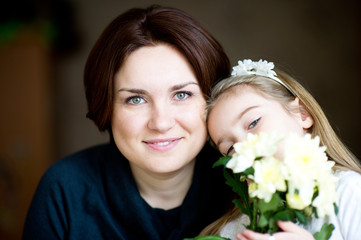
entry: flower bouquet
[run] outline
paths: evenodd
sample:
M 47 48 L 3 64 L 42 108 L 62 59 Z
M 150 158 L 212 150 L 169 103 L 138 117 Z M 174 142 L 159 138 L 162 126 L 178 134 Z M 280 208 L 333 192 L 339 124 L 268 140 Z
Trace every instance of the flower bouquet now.
M 224 175 L 227 183 L 240 198 L 233 201 L 240 210 L 249 217 L 250 223 L 246 228 L 262 233 L 274 233 L 280 230 L 277 224 L 277 220 L 290 221 L 306 227 L 311 218 L 324 218 L 338 211 L 336 203 L 337 196 L 336 191 L 336 177 L 332 174 L 333 161 L 329 161 L 325 152 L 326 146 L 320 146 L 318 136 L 312 139 L 310 133 L 303 136 L 292 134 L 284 138 L 274 133 L 262 133 L 258 135 L 248 134 L 246 140 L 233 144 L 234 152 L 233 156 L 223 156 L 213 166 L 224 166 Z M 320 230 L 314 236 L 316 240 L 328 240 L 334 228 L 332 224 L 325 223 Z M 199 240 L 208 240 L 225 239 L 218 236 L 201 236 L 192 239 Z

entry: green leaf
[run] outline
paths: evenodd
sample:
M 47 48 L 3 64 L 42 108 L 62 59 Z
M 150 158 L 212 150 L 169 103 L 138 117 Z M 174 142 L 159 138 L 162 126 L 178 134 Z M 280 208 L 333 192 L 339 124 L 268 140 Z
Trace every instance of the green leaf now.
M 334 207 L 334 211 L 337 216 L 339 210 L 337 204 L 335 203 L 333 205 Z
M 252 167 L 247 168 L 244 172 L 243 170 L 242 175 L 248 176 L 249 175 L 254 175 L 254 168 Z
M 248 195 L 248 185 L 246 181 L 240 181 L 240 174 L 230 174 L 225 168 L 223 172 L 226 180 L 226 184 L 230 186 L 234 192 L 238 194 L 245 203 L 247 203 L 249 198 Z
M 308 217 L 304 214 L 303 213 L 303 212 L 296 210 L 295 209 L 295 214 L 300 223 L 304 224 L 302 225 L 307 225 L 308 221 Z
M 271 202 L 265 202 L 262 198 L 260 201 L 258 206 L 261 213 L 264 213 L 268 211 L 274 211 L 274 212 L 282 205 L 282 201 L 280 197 L 276 192 L 272 197 L 270 201 Z
M 232 190 L 240 196 L 240 200 L 238 199 L 237 199 L 233 201 L 236 205 L 238 207 L 242 210 L 242 212 L 250 216 L 251 211 L 250 208 L 249 203 L 248 186 L 246 181 L 241 182 L 239 179 L 239 175 L 233 175 L 229 174 L 225 169 L 224 174 L 224 175 L 226 179 L 226 184 L 232 187 Z
M 284 221 L 289 221 L 294 222 L 295 215 L 295 211 L 294 211 L 290 209 L 285 209 L 285 210 L 277 212 L 273 217 L 274 220 L 277 221 L 279 220 Z
M 245 214 L 250 217 L 251 215 L 251 210 L 248 204 L 249 203 L 243 203 L 245 202 L 238 200 L 240 199 L 235 199 L 234 201 L 233 199 L 233 203 L 237 206 L 235 207 L 238 207 L 243 214 Z
M 219 159 L 213 164 L 213 168 L 216 167 L 221 166 L 225 166 L 227 163 L 231 158 L 231 156 L 224 156 Z
M 315 233 L 314 236 L 315 240 L 328 240 L 330 237 L 334 228 L 333 224 L 324 224 L 321 229 L 320 232 Z
M 264 214 L 261 214 L 257 224 L 257 226 L 262 228 L 268 225 L 268 220 L 265 216 Z
M 274 233 L 280 231 L 280 229 L 277 223 L 277 221 L 275 221 L 272 217 L 270 220 L 269 218 L 268 228 L 269 228 L 267 232 L 270 233 Z
M 200 236 L 193 238 L 186 238 L 183 240 L 230 240 L 229 238 L 225 238 L 218 236 L 212 235 L 210 236 Z

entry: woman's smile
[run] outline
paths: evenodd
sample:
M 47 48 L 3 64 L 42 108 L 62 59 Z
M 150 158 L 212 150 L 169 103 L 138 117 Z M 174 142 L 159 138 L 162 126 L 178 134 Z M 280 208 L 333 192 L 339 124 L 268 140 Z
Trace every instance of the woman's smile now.
M 182 139 L 183 138 L 173 138 L 169 139 L 156 139 L 147 141 L 143 141 L 152 149 L 158 151 L 163 152 L 171 150 L 177 146 L 178 144 Z

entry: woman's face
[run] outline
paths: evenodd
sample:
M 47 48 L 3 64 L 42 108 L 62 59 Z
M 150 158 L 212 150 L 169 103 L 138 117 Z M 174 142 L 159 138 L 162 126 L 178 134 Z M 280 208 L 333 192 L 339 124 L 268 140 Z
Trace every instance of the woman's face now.
M 115 82 L 112 119 L 111 120 L 112 131 L 115 142 L 120 151 L 129 161 L 132 168 L 136 167 L 144 171 L 152 173 L 166 173 L 178 171 L 193 161 L 204 145 L 206 140 L 207 134 L 205 122 L 205 100 L 191 67 L 184 57 L 175 49 L 166 45 L 157 45 L 138 49 L 129 56 L 115 76 Z
M 274 131 L 280 134 L 287 134 L 291 132 L 295 132 L 301 135 L 305 134 L 308 128 L 312 126 L 313 122 L 312 118 L 307 114 L 301 114 L 298 98 L 291 102 L 292 113 L 286 110 L 281 104 L 276 101 L 266 98 L 261 95 L 251 87 L 247 86 L 236 86 L 218 99 L 214 107 L 209 114 L 208 123 L 208 128 L 210 136 L 215 143 L 220 152 L 231 154 L 232 144 L 243 141 L 248 133 L 258 134 L 261 132 L 269 132 Z

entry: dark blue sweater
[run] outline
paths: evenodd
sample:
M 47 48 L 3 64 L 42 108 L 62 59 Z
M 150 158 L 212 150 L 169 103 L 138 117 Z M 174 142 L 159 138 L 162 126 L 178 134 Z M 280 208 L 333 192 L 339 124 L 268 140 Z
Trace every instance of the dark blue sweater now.
M 215 150 L 208 146 L 204 148 L 197 158 L 193 182 L 181 207 L 169 210 L 156 209 L 149 206 L 141 197 L 137 189 L 129 167 L 128 161 L 122 156 L 114 144 L 106 144 L 87 149 L 59 161 L 49 168 L 42 178 L 39 184 L 29 209 L 24 228 L 23 239 L 133 239 L 176 240 L 195 236 L 207 225 L 223 214 L 229 206 L 232 193 L 230 189 L 225 185 L 221 168 L 211 169 L 213 162 L 218 159 L 219 155 Z

